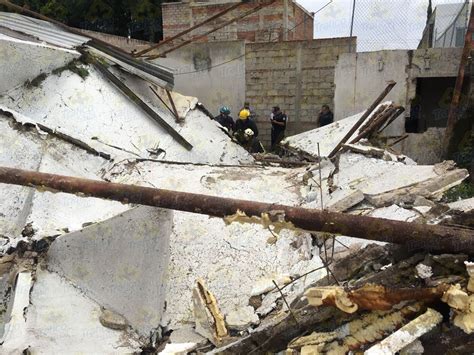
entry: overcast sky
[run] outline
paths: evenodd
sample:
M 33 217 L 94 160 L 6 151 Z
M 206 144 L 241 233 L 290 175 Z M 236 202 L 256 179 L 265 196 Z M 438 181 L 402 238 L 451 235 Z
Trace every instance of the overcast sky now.
M 386 49 L 412 49 L 417 47 L 425 25 L 428 0 L 356 0 L 356 5 L 354 25 L 354 33 L 358 38 L 358 51 L 362 51 Z M 315 15 L 315 38 L 321 38 L 349 36 L 352 8 L 352 0 L 297 0 L 302 5 L 311 12 L 315 12 L 330 2 L 328 6 Z M 437 4 L 448 3 L 460 3 L 464 0 L 433 0 L 433 9 Z

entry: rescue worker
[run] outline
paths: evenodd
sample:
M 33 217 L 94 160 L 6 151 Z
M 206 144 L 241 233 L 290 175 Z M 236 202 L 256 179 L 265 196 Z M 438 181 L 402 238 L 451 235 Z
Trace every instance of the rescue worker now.
M 271 116 L 270 120 L 272 125 L 271 134 L 271 150 L 274 151 L 277 145 L 283 140 L 286 127 L 287 123 L 287 115 L 281 111 L 281 109 L 277 106 L 273 107 Z
M 235 125 L 234 120 L 230 115 L 231 112 L 229 108 L 225 106 L 222 106 L 220 110 L 220 114 L 213 119 L 217 121 L 217 122 L 225 128 L 226 128 L 229 133 L 233 133 L 231 132 L 235 130 Z
M 251 108 L 250 104 L 247 100 L 244 104 L 243 110 L 244 109 L 249 110 L 250 114 L 249 118 L 253 120 L 257 119 L 256 118 L 256 115 L 254 110 L 252 109 L 254 108 Z
M 238 142 L 248 150 L 253 153 L 263 152 L 263 148 L 258 139 L 258 134 L 259 134 L 257 126 L 254 121 L 250 117 L 250 111 L 246 109 L 242 109 L 239 114 L 239 118 L 235 125 L 235 131 L 234 135 Z
M 333 123 L 334 119 L 333 114 L 330 109 L 328 105 L 323 105 L 321 109 L 318 117 L 318 121 L 319 127 L 322 127 L 329 124 Z

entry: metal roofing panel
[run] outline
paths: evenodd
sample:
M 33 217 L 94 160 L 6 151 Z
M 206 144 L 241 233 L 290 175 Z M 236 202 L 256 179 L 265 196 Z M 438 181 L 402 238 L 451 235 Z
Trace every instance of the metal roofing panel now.
M 91 40 L 87 37 L 78 35 L 67 32 L 56 26 L 48 22 L 17 14 L 5 12 L 0 12 L 0 26 L 35 37 L 36 38 L 47 43 L 71 49 L 83 44 Z

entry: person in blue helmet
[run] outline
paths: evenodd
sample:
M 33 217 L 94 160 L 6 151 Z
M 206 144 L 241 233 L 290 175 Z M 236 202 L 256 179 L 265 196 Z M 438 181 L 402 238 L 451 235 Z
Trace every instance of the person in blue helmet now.
M 230 115 L 231 112 L 229 108 L 225 106 L 222 106 L 220 110 L 220 114 L 214 118 L 220 125 L 227 129 L 228 132 L 230 133 L 235 130 L 235 124 L 234 120 Z

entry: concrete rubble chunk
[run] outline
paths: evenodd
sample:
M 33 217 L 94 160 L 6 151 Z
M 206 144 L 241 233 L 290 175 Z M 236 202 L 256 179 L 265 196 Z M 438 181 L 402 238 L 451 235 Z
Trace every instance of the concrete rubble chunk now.
M 251 296 L 258 296 L 269 292 L 275 289 L 275 285 L 273 282 L 274 280 L 279 287 L 280 287 L 285 285 L 291 282 L 291 279 L 289 275 L 279 275 L 272 279 L 262 279 L 257 281 L 254 285 L 251 292 Z
M 259 324 L 259 318 L 251 306 L 246 306 L 248 307 L 243 307 L 230 312 L 225 316 L 225 320 L 227 325 L 231 330 L 235 330 L 240 331 L 247 330 L 250 326 Z
M 119 314 L 109 310 L 105 309 L 106 310 L 103 310 L 99 318 L 101 324 L 105 327 L 116 330 L 123 330 L 127 329 L 128 325 L 128 324 L 125 318 Z
M 168 343 L 163 350 L 158 353 L 158 354 L 165 355 L 186 355 L 188 354 L 197 348 L 197 344 L 195 343 Z
M 291 147 L 305 152 L 317 157 L 318 155 L 317 146 L 319 142 L 321 156 L 327 157 L 336 146 L 349 131 L 356 122 L 362 117 L 363 113 L 360 113 L 335 122 L 331 124 L 302 133 L 289 137 L 285 138 L 282 143 L 284 145 L 288 144 Z M 388 101 L 379 105 L 374 111 L 364 122 L 368 122 L 377 110 L 383 105 L 391 104 L 392 102 Z M 358 135 L 359 131 L 356 131 L 349 140 L 350 141 Z
M 194 343 L 200 346 L 205 345 L 208 341 L 207 339 L 196 332 L 194 326 L 185 326 L 172 332 L 169 339 L 171 343 L 181 344 L 182 343 Z

